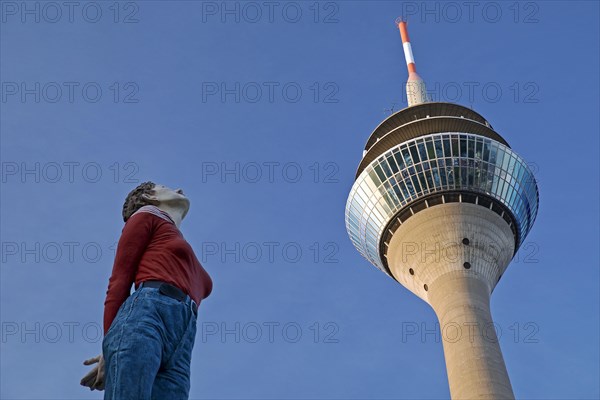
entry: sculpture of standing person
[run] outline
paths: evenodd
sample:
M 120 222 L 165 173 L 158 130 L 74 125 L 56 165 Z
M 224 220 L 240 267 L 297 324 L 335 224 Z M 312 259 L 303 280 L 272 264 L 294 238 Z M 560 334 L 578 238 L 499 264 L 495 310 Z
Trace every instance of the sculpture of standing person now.
M 123 217 L 125 224 L 118 245 L 104 305 L 104 336 L 101 355 L 84 361 L 85 366 L 99 363 L 81 380 L 81 384 L 92 389 L 105 390 L 104 399 L 118 400 L 141 399 L 188 399 L 190 387 L 190 373 L 191 355 L 196 333 L 197 305 L 212 292 L 212 280 L 197 259 L 191 247 L 178 229 L 189 209 L 190 203 L 181 190 L 177 190 L 145 181 L 128 194 L 123 207 Z M 130 288 L 135 282 L 136 291 L 130 295 Z

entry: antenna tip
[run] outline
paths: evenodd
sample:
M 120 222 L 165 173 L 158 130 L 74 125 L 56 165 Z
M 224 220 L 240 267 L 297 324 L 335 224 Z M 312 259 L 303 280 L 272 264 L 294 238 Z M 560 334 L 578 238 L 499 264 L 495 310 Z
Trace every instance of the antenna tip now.
M 398 26 L 401 24 L 399 23 L 406 23 L 406 22 L 403 17 L 397 17 L 395 20 L 395 25 Z

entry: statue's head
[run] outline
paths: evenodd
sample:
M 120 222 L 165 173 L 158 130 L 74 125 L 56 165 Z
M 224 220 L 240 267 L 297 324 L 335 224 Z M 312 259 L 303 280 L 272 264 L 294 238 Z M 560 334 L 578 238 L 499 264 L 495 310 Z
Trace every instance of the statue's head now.
M 180 209 L 182 213 L 182 219 L 187 213 L 190 206 L 190 202 L 181 189 L 175 190 L 163 185 L 153 183 L 149 181 L 139 185 L 127 195 L 122 209 L 123 220 L 126 222 L 137 210 L 146 205 L 154 205 L 158 207 L 162 205 L 167 207 Z

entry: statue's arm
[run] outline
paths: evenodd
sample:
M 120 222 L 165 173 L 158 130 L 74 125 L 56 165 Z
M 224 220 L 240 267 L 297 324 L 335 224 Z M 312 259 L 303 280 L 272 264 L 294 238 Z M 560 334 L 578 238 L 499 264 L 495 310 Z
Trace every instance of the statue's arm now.
M 135 279 L 139 263 L 152 238 L 156 217 L 149 213 L 137 213 L 130 218 L 125 225 L 118 243 L 111 276 L 109 282 L 104 305 L 104 334 L 106 335 L 122 303 L 126 300 L 130 293 L 131 286 Z

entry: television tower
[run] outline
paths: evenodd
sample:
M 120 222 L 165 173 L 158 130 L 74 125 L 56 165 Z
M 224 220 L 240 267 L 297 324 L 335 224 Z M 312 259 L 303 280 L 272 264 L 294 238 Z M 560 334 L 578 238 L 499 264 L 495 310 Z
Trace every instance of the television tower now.
M 405 21 L 396 20 L 402 39 L 409 74 L 406 88 L 408 107 L 392 114 L 375 129 L 367 141 L 346 206 L 346 227 L 353 244 L 368 261 L 429 304 L 439 319 L 451 395 L 453 399 L 515 399 L 490 313 L 490 295 L 533 225 L 538 209 L 538 191 L 535 178 L 525 162 L 492 127 L 488 121 L 470 108 L 446 102 L 429 102 L 424 82 L 417 73 Z

